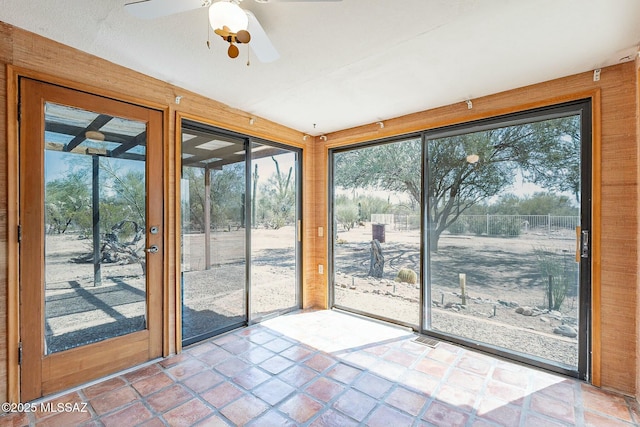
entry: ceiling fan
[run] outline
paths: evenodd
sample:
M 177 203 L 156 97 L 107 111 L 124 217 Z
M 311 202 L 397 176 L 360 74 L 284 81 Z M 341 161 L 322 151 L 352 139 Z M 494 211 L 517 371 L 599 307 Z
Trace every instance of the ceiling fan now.
M 241 0 L 139 0 L 125 3 L 125 9 L 134 16 L 143 19 L 153 19 L 203 7 L 209 7 L 209 23 L 214 32 L 229 44 L 228 53 L 229 57 L 234 58 L 240 53 L 236 44 L 248 44 L 258 59 L 265 63 L 274 61 L 279 58 L 279 54 L 259 22 L 253 13 L 240 7 Z M 299 2 L 337 2 L 343 0 L 253 0 L 258 3 Z

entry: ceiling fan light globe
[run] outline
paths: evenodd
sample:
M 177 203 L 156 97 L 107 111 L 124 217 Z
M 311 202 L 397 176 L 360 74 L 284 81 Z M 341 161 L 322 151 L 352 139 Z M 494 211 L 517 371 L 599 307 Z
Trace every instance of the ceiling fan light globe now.
M 229 28 L 231 32 L 235 33 L 248 28 L 248 18 L 243 9 L 236 4 L 226 1 L 220 1 L 212 4 L 209 8 L 209 22 L 213 30 L 221 29 L 225 26 Z
M 234 58 L 238 57 L 239 53 L 239 50 L 237 46 L 231 43 L 228 49 L 228 55 L 230 58 Z
M 251 39 L 251 36 L 249 32 L 245 30 L 240 30 L 239 32 L 238 30 L 236 37 L 238 42 L 241 43 L 249 43 Z

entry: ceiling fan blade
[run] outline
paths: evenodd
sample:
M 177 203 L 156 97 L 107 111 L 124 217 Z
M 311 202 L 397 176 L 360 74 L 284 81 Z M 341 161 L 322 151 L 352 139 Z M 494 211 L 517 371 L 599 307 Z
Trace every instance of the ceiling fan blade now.
M 249 19 L 248 30 L 252 36 L 249 45 L 256 56 L 261 62 L 266 63 L 272 62 L 278 59 L 280 56 L 268 36 L 255 16 L 252 12 L 245 10 L 246 13 Z
M 343 0 L 254 0 L 258 3 L 270 3 L 289 2 L 340 2 Z
M 203 0 L 142 0 L 125 4 L 125 9 L 132 15 L 141 19 L 153 19 L 199 8 L 203 6 Z

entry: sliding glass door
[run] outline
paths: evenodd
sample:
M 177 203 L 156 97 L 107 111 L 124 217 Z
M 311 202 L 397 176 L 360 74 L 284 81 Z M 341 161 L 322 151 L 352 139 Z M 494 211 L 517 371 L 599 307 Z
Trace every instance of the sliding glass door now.
M 187 345 L 267 317 L 300 307 L 300 241 L 299 237 L 300 199 L 299 183 L 300 152 L 265 141 L 256 141 L 246 136 L 187 120 L 182 121 L 182 173 L 181 177 L 182 265 L 181 295 L 182 301 L 182 344 Z
M 405 325 L 426 334 L 581 378 L 588 376 L 591 269 L 590 248 L 591 198 L 591 103 L 586 100 L 423 132 L 414 136 L 331 150 L 332 205 L 331 286 L 333 307 Z
M 590 126 L 587 104 L 583 103 L 490 122 L 479 126 L 459 127 L 429 134 L 427 139 L 426 228 L 425 241 L 427 268 L 425 330 L 452 339 L 474 344 L 493 352 L 510 354 L 513 358 L 528 360 L 569 373 L 585 375 L 587 355 L 590 275 L 588 241 L 590 214 L 589 178 Z

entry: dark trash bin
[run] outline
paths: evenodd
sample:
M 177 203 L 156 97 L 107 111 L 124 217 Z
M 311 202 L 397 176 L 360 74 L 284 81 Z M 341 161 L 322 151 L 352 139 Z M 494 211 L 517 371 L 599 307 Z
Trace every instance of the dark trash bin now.
M 372 239 L 374 240 L 378 240 L 378 242 L 383 243 L 385 242 L 385 224 L 372 224 Z

